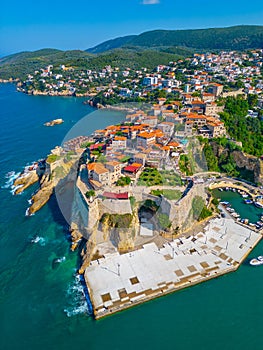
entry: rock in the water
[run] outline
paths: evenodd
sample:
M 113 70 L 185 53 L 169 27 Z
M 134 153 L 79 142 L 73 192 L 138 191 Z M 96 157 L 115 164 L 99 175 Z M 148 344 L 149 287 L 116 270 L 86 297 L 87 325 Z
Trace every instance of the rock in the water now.
M 55 119 L 51 121 L 45 123 L 44 125 L 47 126 L 52 126 L 61 124 L 65 121 L 63 119 L 59 118 L 60 119 Z
M 27 173 L 21 173 L 21 175 L 16 179 L 14 183 L 14 187 L 18 187 L 15 191 L 14 193 L 17 194 L 22 193 L 25 189 L 29 187 L 35 183 L 39 180 L 36 170 L 33 170 Z

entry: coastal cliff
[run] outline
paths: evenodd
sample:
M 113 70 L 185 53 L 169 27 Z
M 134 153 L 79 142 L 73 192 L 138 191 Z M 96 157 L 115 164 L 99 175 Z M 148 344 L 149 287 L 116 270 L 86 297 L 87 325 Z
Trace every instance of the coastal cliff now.
M 263 162 L 261 159 L 254 156 L 248 155 L 240 151 L 236 151 L 232 152 L 234 160 L 239 168 L 244 168 L 247 170 L 251 171 L 254 175 L 254 179 L 255 183 L 258 183 L 263 184 Z
M 242 176 L 242 172 L 246 172 L 246 178 L 249 172 L 251 174 L 250 179 L 251 181 L 259 184 L 263 184 L 263 160 L 259 158 L 245 153 L 240 150 L 235 149 L 231 150 L 228 148 L 222 146 L 215 142 L 211 142 L 211 147 L 212 145 L 213 152 L 218 160 L 224 159 L 232 160 L 237 169 Z
M 26 172 L 22 172 L 16 180 L 15 180 L 13 185 L 15 189 L 14 192 L 16 195 L 21 193 L 26 189 L 32 185 L 39 181 L 39 177 L 36 170 L 31 170 L 33 171 Z
M 140 227 L 138 212 L 137 207 L 130 213 L 122 214 L 110 213 L 102 204 L 98 204 L 96 200 L 91 203 L 89 208 L 83 206 L 75 197 L 72 213 L 71 230 L 72 244 L 71 249 L 75 250 L 79 242 L 83 237 L 85 240 L 85 245 L 81 252 L 82 262 L 79 272 L 83 273 L 92 260 L 96 260 L 103 252 L 112 252 L 117 250 L 123 253 L 135 249 L 137 243 L 135 243 L 139 233 Z M 79 193 L 76 189 L 76 195 L 79 199 Z M 96 207 L 97 214 L 93 212 Z M 83 223 L 87 218 L 87 223 Z M 92 225 L 89 225 L 91 220 Z
M 67 156 L 67 154 L 63 155 L 50 154 L 44 162 L 42 161 L 40 164 L 25 168 L 16 179 L 14 183 L 14 194 L 18 194 L 21 193 L 32 185 L 38 183 L 39 187 L 35 193 L 31 196 L 30 202 L 31 204 L 27 211 L 27 215 L 32 215 L 42 208 L 48 201 L 54 192 L 55 188 L 60 193 L 62 188 L 69 182 L 76 180 L 77 168 L 79 159 L 78 155 Z
M 62 148 L 55 148 L 45 160 L 26 168 L 15 181 L 14 186 L 16 186 L 15 194 L 21 193 L 33 184 L 38 183 L 39 187 L 31 198 L 31 204 L 27 211 L 27 215 L 32 215 L 42 208 L 56 190 L 56 198 L 59 207 L 70 226 L 71 240 L 71 250 L 77 250 L 81 241 L 81 265 L 78 273 L 83 273 L 93 260 L 97 260 L 105 254 L 117 252 L 126 253 L 134 250 L 149 242 L 157 242 L 162 245 L 164 236 L 171 234 L 181 234 L 192 227 L 197 222 L 203 207 L 208 203 L 208 195 L 203 184 L 195 184 L 190 181 L 187 189 L 179 200 L 170 200 L 164 197 L 155 196 L 143 191 L 139 187 L 129 194 L 129 199 L 117 199 L 105 198 L 99 190 L 91 197 L 86 196 L 88 188 L 81 171 L 80 153 L 72 151 L 67 152 Z M 231 154 L 239 168 L 245 168 L 258 174 L 258 178 L 262 177 L 262 161 L 254 157 L 248 157 L 240 151 L 235 150 Z M 147 237 L 140 233 L 141 227 L 140 222 L 142 218 L 149 218 L 153 231 Z M 219 156 L 228 150 L 219 147 L 215 150 Z M 142 209 L 146 212 L 147 216 L 142 216 Z M 130 196 L 134 196 L 132 202 Z M 196 209 L 200 203 L 200 209 Z M 141 195 L 136 195 L 137 191 Z M 146 202 L 151 205 L 146 206 Z

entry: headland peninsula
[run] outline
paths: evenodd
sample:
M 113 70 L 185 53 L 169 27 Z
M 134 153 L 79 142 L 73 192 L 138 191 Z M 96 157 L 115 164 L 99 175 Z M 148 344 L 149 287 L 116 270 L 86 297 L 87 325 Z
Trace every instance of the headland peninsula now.
M 13 190 L 15 194 L 21 193 L 32 184 L 38 183 L 39 187 L 32 197 L 26 215 L 34 215 L 55 193 L 60 208 L 70 225 L 72 250 L 79 248 L 82 260 L 78 272 L 83 276 L 93 308 L 94 318 L 99 318 L 148 300 L 236 270 L 262 237 L 263 221 L 248 222 L 225 203 L 220 203 L 214 193 L 215 188 L 232 190 L 249 199 L 252 205 L 263 208 L 263 140 L 262 79 L 263 49 L 244 51 L 222 51 L 215 53 L 195 53 L 189 57 L 158 65 L 150 70 L 145 67 L 135 68 L 106 65 L 100 70 L 89 69 L 79 70 L 62 64 L 58 66 L 49 65 L 34 72 L 18 83 L 18 90 L 32 94 L 55 94 L 75 95 L 84 93 L 91 96 L 86 103 L 99 107 L 128 111 L 122 123 L 94 131 L 90 136 L 79 136 L 66 142 L 52 150 L 46 158 L 25 168 L 14 182 Z
M 95 318 L 99 318 L 130 307 L 137 304 L 236 270 L 263 236 L 263 222 L 251 223 L 241 218 L 224 203 L 219 203 L 213 192 L 214 188 L 230 189 L 250 198 L 254 204 L 259 203 L 263 206 L 263 192 L 261 187 L 216 171 L 210 171 L 200 166 L 200 161 L 205 145 L 194 136 L 188 137 L 173 128 L 167 128 L 171 123 L 159 122 L 154 126 L 150 126 L 147 120 L 152 120 L 151 111 L 136 110 L 126 115 L 126 120 L 117 125 L 111 125 L 102 130 L 97 130 L 90 136 L 81 136 L 70 140 L 52 150 L 46 158 L 25 168 L 14 182 L 14 194 L 20 193 L 34 183 L 39 182 L 39 189 L 31 198 L 31 204 L 27 211 L 27 216 L 36 213 L 55 193 L 60 209 L 70 224 L 72 251 L 81 246 L 81 264 L 78 271 L 83 277 L 88 291 L 87 296 L 91 301 Z M 186 167 L 185 156 L 191 160 L 191 168 Z M 241 150 L 235 151 L 240 153 L 239 158 L 246 157 Z M 262 162 L 254 156 L 254 161 Z

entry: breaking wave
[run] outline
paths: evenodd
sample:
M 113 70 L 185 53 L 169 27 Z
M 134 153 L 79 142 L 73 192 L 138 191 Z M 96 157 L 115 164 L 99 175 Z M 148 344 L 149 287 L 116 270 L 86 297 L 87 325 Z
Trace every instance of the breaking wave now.
M 33 238 L 30 240 L 31 243 L 38 244 L 42 246 L 45 246 L 46 245 L 46 241 L 44 237 L 37 236 Z
M 29 214 L 29 211 L 30 207 L 29 207 L 26 209 L 25 216 L 33 216 L 36 214 L 32 213 L 34 214 Z
M 67 317 L 70 317 L 82 314 L 88 314 L 88 308 L 82 284 L 79 275 L 76 275 L 74 279 L 70 284 L 67 290 L 67 295 L 69 302 L 69 307 L 65 308 L 64 311 L 66 313 Z
M 6 181 L 4 185 L 0 187 L 3 189 L 7 189 L 11 188 L 11 193 L 14 194 L 15 190 L 19 187 L 14 187 L 13 185 L 15 180 L 16 180 L 20 173 L 21 172 L 16 173 L 15 171 L 10 171 L 12 172 L 8 172 L 5 176 Z

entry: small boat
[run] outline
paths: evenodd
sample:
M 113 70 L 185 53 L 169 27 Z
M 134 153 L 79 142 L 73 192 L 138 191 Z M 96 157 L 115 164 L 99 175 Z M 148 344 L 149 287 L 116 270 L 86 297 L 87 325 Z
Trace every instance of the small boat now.
M 263 265 L 263 256 L 259 256 L 256 258 L 252 258 L 254 259 L 250 260 L 250 265 L 254 266 Z
M 220 190 L 218 191 L 223 192 L 223 189 L 221 188 L 218 189 Z
M 242 194 L 243 199 L 244 198 L 248 198 L 248 194 L 244 193 L 246 194 Z
M 229 202 L 225 201 L 220 201 L 220 204 L 225 205 L 229 205 Z
M 254 202 L 252 200 L 248 199 L 244 199 L 245 204 L 251 204 Z
M 254 205 L 259 208 L 263 208 L 263 204 L 260 202 L 254 202 Z

